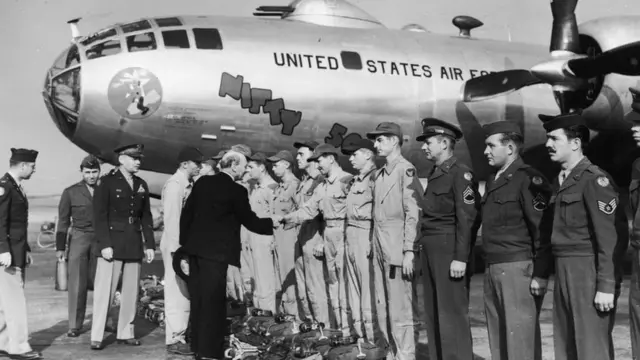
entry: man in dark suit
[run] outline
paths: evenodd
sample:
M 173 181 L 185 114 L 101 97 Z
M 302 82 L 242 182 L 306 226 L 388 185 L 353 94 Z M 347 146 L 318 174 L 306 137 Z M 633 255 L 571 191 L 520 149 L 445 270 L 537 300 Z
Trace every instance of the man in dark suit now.
M 251 152 L 249 147 L 237 145 L 224 155 L 220 162 L 221 172 L 215 175 L 202 177 L 196 182 L 181 214 L 180 227 L 180 243 L 182 250 L 189 255 L 189 273 L 188 286 L 191 299 L 191 318 L 192 332 L 191 349 L 196 355 L 196 359 L 222 359 L 224 355 L 224 340 L 226 324 L 226 282 L 228 265 L 240 266 L 241 243 L 240 236 L 241 225 L 253 232 L 264 235 L 272 235 L 274 222 L 269 218 L 259 219 L 251 209 L 246 188 L 235 182 L 243 176 Z
M 136 314 L 136 303 L 138 296 L 141 261 L 145 256 L 148 263 L 154 260 L 155 252 L 155 244 L 148 186 L 146 182 L 135 175 L 139 170 L 143 153 L 143 145 L 133 144 L 113 150 L 118 154 L 119 167 L 103 177 L 95 192 L 93 205 L 95 233 L 99 255 L 95 281 L 92 328 L 91 337 L 91 349 L 100 350 L 104 348 L 102 343 L 107 315 L 114 296 L 120 275 L 122 275 L 121 303 L 118 321 L 117 343 L 135 346 L 141 345 L 140 341 L 135 339 L 133 322 Z
M 22 187 L 22 181 L 30 179 L 35 170 L 35 162 L 39 152 L 32 150 L 11 148 L 10 170 L 0 180 L 0 355 L 9 354 L 12 359 L 41 359 L 42 355 L 38 352 L 32 350 L 28 342 L 28 327 L 26 301 L 24 291 L 25 269 L 32 262 L 30 254 L 31 250 L 27 241 L 28 225 L 28 204 L 27 197 Z
M 77 337 L 82 327 L 85 316 L 88 287 L 89 282 L 93 283 L 95 274 L 96 250 L 93 221 L 93 195 L 100 173 L 100 164 L 97 158 L 91 155 L 83 159 L 80 166 L 83 180 L 63 190 L 58 209 L 58 221 L 56 233 L 56 255 L 59 260 L 67 258 L 66 254 L 67 246 L 67 237 L 69 242 L 68 251 L 68 293 L 69 329 L 66 336 Z

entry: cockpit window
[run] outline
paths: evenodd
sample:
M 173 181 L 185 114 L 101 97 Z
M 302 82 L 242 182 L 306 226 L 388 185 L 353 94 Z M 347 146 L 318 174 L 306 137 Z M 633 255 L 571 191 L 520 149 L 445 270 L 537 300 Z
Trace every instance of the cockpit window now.
M 220 34 L 217 29 L 194 28 L 193 30 L 197 49 L 205 49 L 222 50 L 223 46 Z
M 78 112 L 80 100 L 80 69 L 77 68 L 66 72 L 54 78 L 52 87 L 53 91 L 52 96 L 53 102 L 65 108 L 74 112 Z
M 77 46 L 75 44 L 70 47 L 67 58 L 66 65 L 68 67 L 70 67 L 76 65 L 80 63 L 80 58 Z
M 122 26 L 122 30 L 124 34 L 137 31 L 146 30 L 151 28 L 151 24 L 146 20 L 143 20 L 139 21 L 123 25 Z
M 117 54 L 121 52 L 121 47 L 119 39 L 112 39 L 114 40 L 109 40 L 105 42 L 95 45 L 86 51 L 87 59 L 94 59 L 98 58 Z
M 189 42 L 188 36 L 186 30 L 168 30 L 162 32 L 163 39 L 164 43 L 166 49 L 179 49 L 184 48 L 188 49 L 190 47 Z
M 128 36 L 126 39 L 127 45 L 129 52 L 133 52 L 151 50 L 156 50 L 157 46 L 154 33 L 148 32 L 150 33 L 145 33 Z
M 92 43 L 117 35 L 117 31 L 113 28 L 108 28 L 110 29 L 105 29 L 98 32 L 81 41 L 82 46 L 86 46 Z
M 174 17 L 169 17 L 171 18 L 156 18 L 155 21 L 159 27 L 182 26 L 182 23 L 178 18 Z

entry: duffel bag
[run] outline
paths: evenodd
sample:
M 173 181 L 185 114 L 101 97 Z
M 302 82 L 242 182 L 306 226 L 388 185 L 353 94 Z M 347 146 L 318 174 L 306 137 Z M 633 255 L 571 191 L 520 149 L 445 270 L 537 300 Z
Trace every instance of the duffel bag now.
M 297 323 L 290 321 L 286 321 L 281 323 L 277 322 L 273 316 L 252 316 L 246 320 L 246 327 L 251 331 L 255 333 L 271 337 L 290 336 L 298 333 Z

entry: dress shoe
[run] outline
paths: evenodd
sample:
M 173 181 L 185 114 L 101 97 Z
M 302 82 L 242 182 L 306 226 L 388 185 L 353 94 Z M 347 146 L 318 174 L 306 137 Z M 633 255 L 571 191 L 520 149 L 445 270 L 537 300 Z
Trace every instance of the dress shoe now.
M 36 351 L 31 351 L 26 353 L 20 354 L 10 354 L 9 357 L 10 359 L 23 360 L 43 359 L 42 354 Z
M 74 330 L 70 330 L 67 332 L 67 336 L 73 338 L 78 337 L 80 334 L 79 330 L 73 329 Z
M 178 343 L 167 345 L 167 351 L 174 354 L 181 355 L 194 355 L 194 354 L 193 350 L 192 352 L 189 345 L 184 343 L 178 342 Z
M 104 349 L 104 344 L 102 342 L 96 341 L 92 341 L 91 344 L 91 349 L 94 350 L 100 350 Z
M 141 344 L 141 342 L 137 339 L 133 338 L 131 339 L 117 339 L 117 343 L 119 344 L 133 346 L 140 346 Z

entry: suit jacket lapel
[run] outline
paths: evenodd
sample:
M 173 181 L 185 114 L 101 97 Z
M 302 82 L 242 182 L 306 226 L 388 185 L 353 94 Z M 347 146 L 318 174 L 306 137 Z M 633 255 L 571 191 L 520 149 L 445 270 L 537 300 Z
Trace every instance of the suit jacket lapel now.
M 6 172 L 5 176 L 9 181 L 15 189 L 15 190 L 22 198 L 27 205 L 28 208 L 28 200 L 25 193 L 22 191 L 20 187 L 15 180 L 11 174 L 7 173 Z

